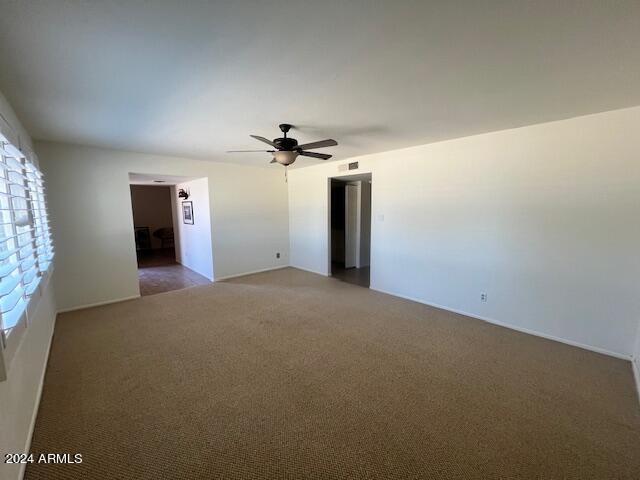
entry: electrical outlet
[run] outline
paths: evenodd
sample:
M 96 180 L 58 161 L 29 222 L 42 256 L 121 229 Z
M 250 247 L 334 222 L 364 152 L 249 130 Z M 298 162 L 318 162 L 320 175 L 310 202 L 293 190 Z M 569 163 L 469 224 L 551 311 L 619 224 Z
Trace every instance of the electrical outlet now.
M 487 301 L 487 293 L 484 293 L 484 292 L 480 294 L 480 298 L 481 302 L 486 303 Z
M 278 251 L 276 254 L 276 258 L 280 259 L 278 258 L 280 258 L 280 254 Z

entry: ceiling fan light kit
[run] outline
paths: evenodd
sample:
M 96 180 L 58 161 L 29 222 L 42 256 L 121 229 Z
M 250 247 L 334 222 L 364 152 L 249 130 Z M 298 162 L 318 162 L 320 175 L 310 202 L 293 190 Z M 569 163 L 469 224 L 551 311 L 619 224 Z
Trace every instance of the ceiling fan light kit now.
M 304 156 L 324 160 L 331 159 L 331 155 L 312 152 L 307 150 L 339 145 L 335 140 L 330 139 L 299 145 L 297 140 L 293 138 L 287 137 L 287 134 L 292 127 L 290 124 L 280 124 L 279 127 L 283 133 L 283 137 L 277 138 L 272 141 L 264 137 L 253 135 L 249 135 L 253 138 L 269 145 L 275 148 L 275 150 L 243 150 L 229 151 L 228 153 L 258 152 L 269 153 L 273 154 L 273 160 L 269 163 L 278 163 L 286 167 L 295 162 L 298 156 Z
M 295 151 L 277 151 L 272 153 L 273 157 L 274 157 L 274 161 L 282 165 L 287 166 L 291 164 L 295 161 L 299 154 Z

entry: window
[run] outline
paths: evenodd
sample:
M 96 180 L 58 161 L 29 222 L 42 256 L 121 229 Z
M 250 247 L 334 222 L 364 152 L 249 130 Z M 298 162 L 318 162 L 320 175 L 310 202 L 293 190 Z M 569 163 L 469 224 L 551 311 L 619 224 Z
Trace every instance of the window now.
M 42 279 L 49 276 L 52 259 L 54 254 L 45 202 L 42 174 L 34 163 L 0 134 L 0 326 L 2 347 L 6 347 L 6 343 L 13 329 L 22 322 L 26 322 L 27 308 L 31 299 L 36 293 Z

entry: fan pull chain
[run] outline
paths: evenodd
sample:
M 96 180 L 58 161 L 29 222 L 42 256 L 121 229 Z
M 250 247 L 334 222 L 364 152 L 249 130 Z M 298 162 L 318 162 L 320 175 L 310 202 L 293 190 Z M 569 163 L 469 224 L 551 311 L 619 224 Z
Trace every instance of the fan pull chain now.
M 288 168 L 285 164 L 285 183 L 288 183 Z

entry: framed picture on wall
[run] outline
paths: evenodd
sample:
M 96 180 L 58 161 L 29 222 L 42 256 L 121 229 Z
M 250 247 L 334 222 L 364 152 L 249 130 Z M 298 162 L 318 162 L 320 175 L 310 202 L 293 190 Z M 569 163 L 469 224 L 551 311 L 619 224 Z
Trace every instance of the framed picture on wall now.
M 183 201 L 182 203 L 183 223 L 185 224 L 189 224 L 193 225 L 194 224 L 194 220 L 193 209 L 192 201 Z

